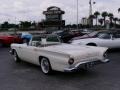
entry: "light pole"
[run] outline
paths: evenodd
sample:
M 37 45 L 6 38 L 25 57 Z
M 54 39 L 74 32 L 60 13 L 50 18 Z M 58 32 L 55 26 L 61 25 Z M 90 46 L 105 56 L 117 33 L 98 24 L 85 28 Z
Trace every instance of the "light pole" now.
M 90 0 L 89 3 L 89 16 L 92 15 L 92 1 Z
M 78 0 L 77 1 L 77 31 L 79 29 L 78 25 L 78 21 L 80 20 L 78 20 L 79 14 L 78 9 L 79 11 L 78 6 Z
M 17 32 L 17 28 L 16 19 L 16 15 L 15 17 L 15 26 L 14 33 L 16 36 Z

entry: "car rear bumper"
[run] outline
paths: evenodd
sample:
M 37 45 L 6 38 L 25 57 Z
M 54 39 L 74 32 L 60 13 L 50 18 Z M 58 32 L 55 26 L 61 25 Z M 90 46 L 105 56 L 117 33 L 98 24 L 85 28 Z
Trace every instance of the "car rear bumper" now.
M 104 61 L 98 60 L 99 61 L 86 62 L 82 62 L 81 64 L 81 62 L 77 64 L 73 67 L 66 68 L 65 67 L 64 72 L 73 72 L 79 70 L 81 68 L 90 68 L 96 65 L 101 64 L 108 63 L 109 61 L 109 59 L 105 59 Z

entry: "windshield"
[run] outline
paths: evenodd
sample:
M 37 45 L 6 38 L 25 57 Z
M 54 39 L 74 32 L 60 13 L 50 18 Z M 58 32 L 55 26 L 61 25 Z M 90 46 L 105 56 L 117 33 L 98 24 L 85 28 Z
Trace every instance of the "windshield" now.
M 111 37 L 112 36 L 108 33 L 102 33 L 98 35 L 98 38 L 105 39 L 110 39 Z
M 93 32 L 89 34 L 86 35 L 90 36 L 94 36 L 99 32 L 96 31 L 94 32 Z
M 32 46 L 38 46 L 36 47 L 41 46 L 46 46 L 60 44 L 61 43 L 60 38 L 59 40 L 58 36 L 56 36 L 52 35 L 54 36 L 49 36 L 45 37 L 37 36 L 33 37 L 31 43 Z

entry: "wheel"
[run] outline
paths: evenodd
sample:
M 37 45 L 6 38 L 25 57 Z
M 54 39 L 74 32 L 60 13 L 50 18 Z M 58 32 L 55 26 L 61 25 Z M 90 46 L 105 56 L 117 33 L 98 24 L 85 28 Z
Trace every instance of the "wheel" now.
M 40 63 L 41 69 L 44 74 L 50 74 L 52 70 L 51 67 L 49 60 L 46 58 L 42 58 Z
M 14 51 L 14 54 L 13 54 L 15 62 L 20 62 L 21 61 L 18 56 L 16 51 Z

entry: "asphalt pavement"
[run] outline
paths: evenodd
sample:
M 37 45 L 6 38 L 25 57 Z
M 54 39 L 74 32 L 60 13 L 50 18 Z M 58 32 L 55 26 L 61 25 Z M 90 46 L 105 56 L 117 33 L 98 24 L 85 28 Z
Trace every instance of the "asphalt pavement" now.
M 109 56 L 110 62 L 106 64 L 99 65 L 91 69 L 87 70 L 80 70 L 79 72 L 69 73 L 55 72 L 51 75 L 44 75 L 41 71 L 39 66 L 37 66 L 24 62 L 19 63 L 15 63 L 12 57 L 9 53 L 9 48 L 0 48 L 0 90 L 120 90 L 120 49 L 112 50 L 109 51 Z

